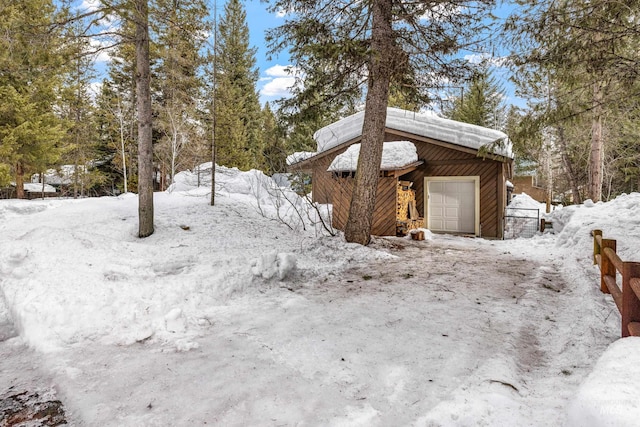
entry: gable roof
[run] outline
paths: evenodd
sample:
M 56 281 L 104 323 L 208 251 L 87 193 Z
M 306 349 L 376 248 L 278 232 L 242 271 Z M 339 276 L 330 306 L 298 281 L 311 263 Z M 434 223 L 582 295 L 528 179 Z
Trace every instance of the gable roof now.
M 397 130 L 477 150 L 485 146 L 493 153 L 509 158 L 513 158 L 510 142 L 507 135 L 503 132 L 479 126 L 442 118 L 431 112 L 419 113 L 388 107 L 387 111 L 386 128 Z M 317 153 L 321 153 L 361 135 L 364 118 L 364 110 L 331 124 L 317 131 L 314 135 L 317 145 Z M 501 146 L 490 147 L 490 145 L 497 142 L 502 142 Z

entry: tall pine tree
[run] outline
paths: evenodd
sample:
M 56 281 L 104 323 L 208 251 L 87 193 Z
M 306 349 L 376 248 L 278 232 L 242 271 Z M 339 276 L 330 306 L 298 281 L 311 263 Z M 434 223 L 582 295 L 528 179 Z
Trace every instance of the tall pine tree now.
M 249 30 L 246 20 L 246 13 L 240 0 L 229 0 L 224 9 L 224 13 L 219 22 L 215 55 L 217 86 L 215 90 L 216 104 L 216 119 L 215 138 L 217 150 L 217 164 L 244 169 L 264 167 L 264 142 L 261 132 L 260 119 L 261 111 L 256 86 L 258 75 L 255 56 L 256 49 L 249 46 Z
M 448 118 L 463 122 L 499 130 L 503 130 L 506 124 L 506 107 L 504 101 L 505 91 L 491 74 L 488 69 L 481 69 L 473 75 L 471 81 L 467 84 L 460 97 L 455 97 L 450 107 L 444 109 L 443 114 Z
M 156 156 L 162 165 L 169 164 L 169 175 L 172 179 L 179 170 L 184 168 L 186 163 L 191 160 L 186 154 L 189 145 L 198 145 L 201 141 L 199 103 L 203 95 L 202 69 L 204 61 L 201 51 L 205 42 L 205 35 L 210 32 L 210 24 L 205 21 L 208 13 L 206 1 L 194 1 L 156 0 L 155 27 L 157 52 L 159 57 L 155 67 L 157 97 L 155 109 L 158 117 L 156 128 L 160 135 L 156 148 Z
M 61 43 L 62 39 L 59 28 L 53 26 L 56 11 L 53 2 L 48 0 L 27 0 L 3 4 L 0 12 L 0 71 L 0 153 L 0 161 L 5 172 L 9 169 L 15 180 L 18 198 L 24 198 L 23 184 L 25 176 L 34 173 L 40 173 L 55 165 L 59 159 L 62 139 L 65 134 L 65 125 L 54 113 L 54 107 L 61 83 L 60 75 L 64 58 Z
M 63 118 L 67 120 L 70 126 L 65 141 L 65 148 L 63 158 L 63 163 L 73 165 L 71 184 L 74 198 L 86 195 L 87 190 L 102 183 L 105 177 L 99 170 L 90 166 L 98 161 L 97 124 L 95 120 L 94 96 L 91 91 L 91 84 L 95 77 L 92 56 L 90 55 L 91 47 L 88 39 L 80 36 L 80 32 L 83 27 L 82 19 L 69 24 L 69 30 L 65 36 L 68 40 L 66 44 L 71 59 L 66 64 L 63 84 L 58 109 Z
M 514 13 L 506 28 L 516 34 L 510 38 L 518 43 L 514 46 L 521 54 L 517 57 L 520 89 L 535 98 L 544 100 L 545 105 L 538 109 L 540 118 L 545 117 L 546 126 L 565 127 L 565 122 L 577 116 L 589 120 L 590 135 L 589 150 L 590 154 L 589 169 L 588 196 L 595 200 L 601 200 L 602 194 L 604 161 L 608 143 L 604 140 L 608 132 L 605 126 L 610 111 L 627 102 L 630 97 L 638 97 L 636 82 L 640 63 L 637 9 L 640 5 L 637 0 L 626 2 L 612 2 L 604 0 L 563 2 L 530 0 L 521 2 L 522 8 Z
M 101 151 L 110 157 L 110 168 L 113 173 L 122 175 L 122 180 L 114 179 L 119 191 L 137 191 L 137 158 L 138 152 L 137 143 L 135 72 L 135 48 L 132 42 L 134 37 L 134 24 L 132 20 L 123 20 L 122 24 L 114 41 L 116 45 L 110 52 L 111 59 L 107 67 L 108 76 L 103 82 L 98 102 L 99 139 L 101 144 Z M 109 156 L 114 153 L 118 155 Z

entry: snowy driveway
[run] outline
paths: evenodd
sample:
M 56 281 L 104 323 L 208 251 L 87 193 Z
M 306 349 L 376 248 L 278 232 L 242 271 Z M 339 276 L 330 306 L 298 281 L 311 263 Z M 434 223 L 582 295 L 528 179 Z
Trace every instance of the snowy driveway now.
M 226 426 L 317 425 L 390 425 L 562 425 L 566 402 L 589 369 L 595 351 L 584 338 L 572 336 L 577 309 L 575 296 L 554 265 L 544 265 L 507 252 L 510 243 L 440 236 L 431 241 L 415 242 L 404 239 L 379 239 L 373 246 L 393 253 L 397 258 L 374 261 L 306 282 L 302 277 L 232 299 L 228 304 L 212 308 L 197 338 L 198 348 L 180 352 L 158 343 L 144 341 L 129 346 L 79 345 L 46 356 L 9 349 L 1 342 L 0 348 L 16 384 L 43 386 L 42 375 L 34 377 L 33 370 L 42 372 L 64 402 L 71 425 L 222 425 Z M 33 354 L 33 365 L 25 366 L 24 356 Z
M 226 170 L 219 177 L 227 193 L 211 208 L 203 188 L 179 194 L 155 194 L 156 233 L 145 239 L 135 237 L 137 199 L 132 196 L 78 200 L 0 201 L 0 327 L 0 396 L 27 390 L 62 401 L 71 426 L 405 426 L 544 426 L 565 424 L 567 405 L 603 350 L 618 337 L 619 322 L 614 304 L 601 295 L 595 284 L 597 272 L 590 264 L 588 233 L 570 227 L 559 237 L 548 234 L 509 242 L 438 235 L 421 243 L 399 238 L 378 239 L 368 248 L 345 243 L 341 237 L 322 237 L 312 226 L 294 231 L 283 224 L 270 195 L 257 194 L 255 185 L 260 173 Z M 272 261 L 294 259 L 297 264 L 282 281 L 263 277 Z

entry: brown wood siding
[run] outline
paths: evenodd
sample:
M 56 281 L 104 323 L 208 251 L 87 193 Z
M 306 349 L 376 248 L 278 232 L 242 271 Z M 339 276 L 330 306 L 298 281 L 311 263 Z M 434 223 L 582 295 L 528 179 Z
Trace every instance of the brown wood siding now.
M 338 155 L 346 151 L 347 147 L 345 147 L 341 150 L 337 151 L 331 155 L 321 157 L 313 162 L 312 175 L 312 201 L 323 204 L 329 203 L 333 203 L 333 187 L 335 184 L 332 177 L 332 173 L 326 171 L 327 170 L 334 158 Z
M 372 235 L 385 236 L 396 236 L 397 193 L 397 178 L 393 177 L 385 177 L 379 179 L 376 197 L 376 204 L 373 218 L 372 231 Z
M 397 181 L 395 177 L 381 177 L 378 182 L 375 210 L 374 210 L 371 234 L 381 236 L 395 236 L 396 232 L 396 186 Z M 344 178 L 332 177 L 333 189 L 333 213 L 332 224 L 334 228 L 344 230 L 348 218 L 350 202 L 354 183 L 354 178 Z

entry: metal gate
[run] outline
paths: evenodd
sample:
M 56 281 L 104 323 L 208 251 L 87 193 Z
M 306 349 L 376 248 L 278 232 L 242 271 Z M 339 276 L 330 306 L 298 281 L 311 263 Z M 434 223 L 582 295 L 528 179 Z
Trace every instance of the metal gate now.
M 508 207 L 505 209 L 504 224 L 504 239 L 511 239 L 525 237 L 532 237 L 538 232 L 540 210 L 531 208 L 512 208 Z

